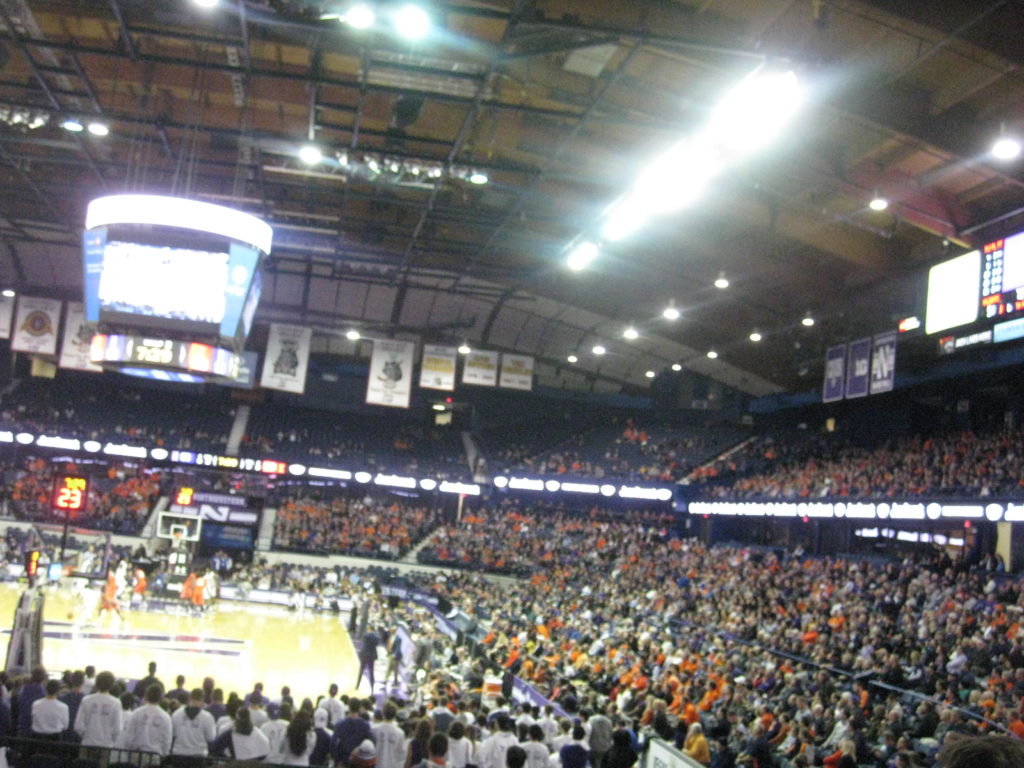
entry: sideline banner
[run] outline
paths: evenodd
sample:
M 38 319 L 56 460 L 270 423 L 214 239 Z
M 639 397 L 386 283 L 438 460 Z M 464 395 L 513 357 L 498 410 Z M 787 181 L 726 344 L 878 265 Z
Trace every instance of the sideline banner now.
M 312 334 L 312 328 L 272 323 L 270 330 L 260 385 L 264 388 L 278 390 L 300 394 L 304 392 Z
M 64 321 L 64 326 L 59 364 L 60 368 L 97 372 L 102 372 L 102 367 L 91 362 L 90 357 L 90 347 L 95 328 L 85 322 L 84 305 L 80 302 L 68 302 L 67 311 Z
M 423 388 L 453 392 L 455 388 L 457 350 L 453 347 L 430 345 L 424 345 L 422 357 L 419 386 Z
M 409 408 L 411 395 L 411 382 L 415 344 L 409 341 L 383 340 L 374 340 L 368 378 L 366 400 L 367 404 L 404 408 Z
M 61 312 L 61 302 L 57 300 L 31 297 L 19 297 L 11 347 L 15 351 L 52 356 L 56 354 L 57 329 Z

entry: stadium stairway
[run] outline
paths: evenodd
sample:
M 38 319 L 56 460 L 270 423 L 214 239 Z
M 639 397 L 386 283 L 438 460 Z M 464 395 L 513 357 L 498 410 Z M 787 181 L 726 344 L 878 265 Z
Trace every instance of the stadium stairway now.
M 702 470 L 715 464 L 742 450 L 755 441 L 757 436 L 750 436 L 728 449 L 709 459 L 693 469 L 690 474 L 685 477 L 686 481 L 691 482 L 697 478 Z
M 260 552 L 268 552 L 272 549 L 277 508 L 264 507 L 262 517 L 256 543 L 256 550 Z
M 239 405 L 236 411 L 226 446 L 226 454 L 230 456 L 238 456 L 241 442 L 246 432 L 251 410 L 248 405 Z

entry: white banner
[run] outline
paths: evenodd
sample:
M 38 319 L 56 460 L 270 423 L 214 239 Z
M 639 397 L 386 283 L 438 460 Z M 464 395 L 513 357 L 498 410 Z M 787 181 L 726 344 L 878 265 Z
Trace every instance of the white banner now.
M 57 300 L 22 296 L 18 298 L 16 318 L 11 348 L 15 351 L 46 355 L 56 355 L 57 328 L 60 320 L 61 302 Z
M 456 361 L 457 349 L 452 347 L 429 345 L 424 345 L 422 357 L 420 380 L 419 384 L 421 388 L 433 389 L 447 391 L 454 391 L 456 376 Z
M 261 387 L 302 394 L 304 391 L 313 329 L 303 327 L 272 323 L 270 330 L 261 380 Z
M 534 365 L 534 360 L 532 356 L 509 354 L 503 354 L 502 359 L 499 385 L 502 387 L 528 391 L 532 389 Z
M 9 339 L 11 336 L 11 331 L 12 321 L 16 300 L 14 296 L 9 297 L 0 295 L 0 339 Z
M 79 302 L 69 302 L 65 316 L 59 365 L 62 368 L 96 372 L 102 372 L 102 367 L 90 362 L 90 344 L 95 331 L 94 327 L 86 323 L 84 313 L 84 305 Z
M 498 376 L 498 352 L 478 351 L 473 351 L 466 356 L 463 374 L 463 383 L 487 386 L 496 386 Z
M 374 340 L 369 372 L 366 399 L 367 404 L 404 408 L 408 408 L 410 404 L 412 371 L 415 346 L 413 342 L 390 340 Z

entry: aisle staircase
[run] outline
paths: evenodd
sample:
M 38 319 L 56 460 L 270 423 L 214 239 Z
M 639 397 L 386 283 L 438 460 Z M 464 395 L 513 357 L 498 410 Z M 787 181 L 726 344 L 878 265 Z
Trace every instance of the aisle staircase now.
M 249 405 L 239 405 L 236 411 L 226 446 L 226 454 L 230 456 L 237 456 L 240 448 L 241 442 L 246 432 L 251 410 Z

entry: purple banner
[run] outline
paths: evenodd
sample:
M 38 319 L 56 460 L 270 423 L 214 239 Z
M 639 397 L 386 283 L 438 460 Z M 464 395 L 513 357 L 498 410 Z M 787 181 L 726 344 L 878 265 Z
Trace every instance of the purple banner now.
M 895 375 L 897 335 L 894 331 L 874 336 L 871 359 L 870 394 L 877 394 L 892 391 L 894 387 Z
M 851 342 L 848 347 L 848 351 L 846 371 L 846 390 L 845 395 L 847 399 L 863 397 L 868 394 L 872 343 L 872 339 L 868 337 Z
M 827 351 L 822 396 L 822 402 L 827 403 L 842 400 L 844 393 L 846 350 L 846 344 L 830 347 Z

